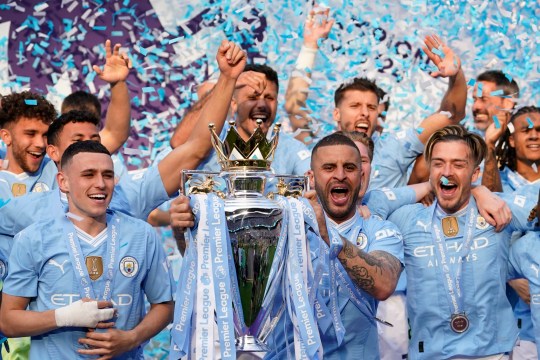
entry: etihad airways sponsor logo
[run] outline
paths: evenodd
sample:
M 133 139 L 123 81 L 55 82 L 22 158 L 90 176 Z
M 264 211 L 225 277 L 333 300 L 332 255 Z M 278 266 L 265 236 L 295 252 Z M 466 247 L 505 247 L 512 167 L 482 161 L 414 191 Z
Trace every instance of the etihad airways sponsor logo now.
M 80 294 L 51 294 L 51 302 L 55 305 L 60 306 L 64 306 L 69 305 L 74 302 L 80 300 Z M 127 306 L 131 305 L 133 300 L 132 295 L 128 294 L 114 294 L 111 300 L 114 306 Z
M 466 257 L 461 258 L 460 253 L 463 248 L 463 243 L 456 241 L 446 241 L 446 255 L 448 263 L 453 264 L 464 262 L 476 261 L 478 258 L 477 252 L 485 248 L 489 247 L 490 243 L 489 239 L 485 237 L 481 237 L 473 239 L 469 252 Z M 435 245 L 432 244 L 428 245 L 415 247 L 412 252 L 412 256 L 416 258 L 430 258 L 426 267 L 431 267 L 438 266 L 438 257 L 436 252 Z

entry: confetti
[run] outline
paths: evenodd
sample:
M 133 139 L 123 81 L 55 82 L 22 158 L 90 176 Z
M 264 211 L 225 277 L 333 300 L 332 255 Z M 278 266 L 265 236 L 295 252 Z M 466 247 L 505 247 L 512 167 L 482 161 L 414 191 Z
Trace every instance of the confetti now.
M 495 128 L 497 129 L 501 128 L 501 125 L 499 120 L 497 116 L 495 115 L 493 115 L 493 120 Z
M 528 117 L 526 119 L 528 123 L 528 128 L 531 129 L 534 127 L 534 124 L 532 120 Z
M 538 169 L 536 163 L 533 163 L 531 167 L 532 167 L 533 171 L 536 173 L 538 173 Z
M 25 103 L 26 105 L 35 106 L 37 105 L 37 100 L 35 99 L 25 99 Z
M 444 176 L 443 175 L 440 179 L 440 180 L 443 185 L 447 185 L 449 182 L 449 180 Z

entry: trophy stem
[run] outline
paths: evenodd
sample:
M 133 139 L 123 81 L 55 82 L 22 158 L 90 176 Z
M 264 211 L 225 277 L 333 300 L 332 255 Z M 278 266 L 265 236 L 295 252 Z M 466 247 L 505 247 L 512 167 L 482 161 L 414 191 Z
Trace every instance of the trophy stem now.
M 263 359 L 265 355 L 270 349 L 265 344 L 255 337 L 251 335 L 245 335 L 240 337 L 236 338 L 236 343 L 237 359 L 250 360 Z

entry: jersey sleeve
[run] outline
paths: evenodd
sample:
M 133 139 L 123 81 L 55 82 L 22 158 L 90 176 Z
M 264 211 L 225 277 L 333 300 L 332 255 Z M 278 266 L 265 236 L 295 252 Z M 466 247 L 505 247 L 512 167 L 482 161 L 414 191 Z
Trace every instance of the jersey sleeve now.
M 508 230 L 513 231 L 519 231 L 526 232 L 524 231 L 534 230 L 534 225 L 535 221 L 528 221 L 528 218 L 532 209 L 537 204 L 538 194 L 532 196 L 519 192 L 515 192 L 510 194 L 504 193 L 497 193 L 508 205 L 510 207 L 512 214 L 512 219 L 508 227 Z
M 400 208 L 393 212 L 388 219 L 391 222 L 396 225 L 399 230 L 400 230 L 402 234 L 406 233 L 406 230 L 413 220 L 413 217 L 415 213 L 423 209 L 425 207 L 421 204 L 416 204 L 412 205 L 407 205 Z
M 27 232 L 33 228 L 29 228 L 16 235 L 11 253 L 9 257 L 8 274 L 4 284 L 3 292 L 10 295 L 15 296 L 31 298 L 37 296 L 38 284 L 38 272 L 36 268 L 37 263 L 33 254 L 39 255 L 39 249 L 33 249 L 31 238 L 32 234 Z
M 143 284 L 143 288 L 148 300 L 152 304 L 162 303 L 173 300 L 173 282 L 172 273 L 170 269 L 168 261 L 154 229 L 148 226 L 146 233 L 148 239 L 147 246 L 147 251 L 146 258 L 148 262 L 147 274 Z
M 412 204 L 416 202 L 416 193 L 411 187 L 405 186 L 393 189 L 385 188 L 369 191 L 364 199 L 365 200 L 365 204 L 370 210 L 372 215 L 376 216 L 386 221 L 391 214 L 402 206 Z
M 403 264 L 404 260 L 402 236 L 397 227 L 392 223 L 388 221 L 381 221 L 375 218 L 371 218 L 375 221 L 371 221 L 368 228 L 369 232 L 368 236 L 372 236 L 369 242 L 368 252 L 379 251 L 383 251 L 392 255 L 398 259 Z
M 372 171 L 369 189 L 379 189 L 385 187 L 393 188 L 406 185 L 408 177 L 407 174 L 410 166 L 419 154 L 423 153 L 424 146 L 418 137 L 415 129 L 409 129 L 408 130 L 399 132 L 395 134 L 383 134 L 375 145 L 374 157 L 372 163 Z
M 115 188 L 115 196 L 123 198 L 121 199 L 116 199 L 114 205 L 116 210 L 123 212 L 128 210 L 130 215 L 136 218 L 141 219 L 146 221 L 150 212 L 166 201 L 170 199 L 166 191 L 157 166 L 151 166 L 146 171 L 137 173 L 130 176 L 123 176 Z M 129 206 L 129 209 L 123 209 L 124 206 Z
M 525 278 L 525 274 L 521 266 L 523 262 L 523 257 L 527 255 L 527 239 L 530 235 L 530 232 L 517 240 L 511 245 L 509 255 L 508 279 Z

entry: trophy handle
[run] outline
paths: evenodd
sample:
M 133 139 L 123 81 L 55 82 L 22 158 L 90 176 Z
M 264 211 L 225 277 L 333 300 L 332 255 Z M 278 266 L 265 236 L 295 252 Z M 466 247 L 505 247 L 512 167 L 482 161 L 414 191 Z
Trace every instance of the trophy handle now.
M 278 180 L 276 185 L 277 191 L 268 193 L 267 196 L 270 199 L 274 199 L 275 196 L 278 195 L 286 197 L 291 197 L 298 198 L 302 196 L 305 192 L 310 190 L 309 183 L 309 179 L 307 176 L 287 175 L 274 175 Z
M 203 194 L 214 193 L 218 196 L 223 199 L 225 198 L 225 194 L 219 190 L 215 188 L 218 183 L 215 179 L 217 176 L 219 179 L 219 173 L 215 172 L 192 170 L 182 170 L 181 190 L 183 195 L 188 196 L 192 194 Z M 204 180 L 200 180 L 194 184 L 189 183 L 193 180 L 194 175 L 200 175 L 204 176 Z

